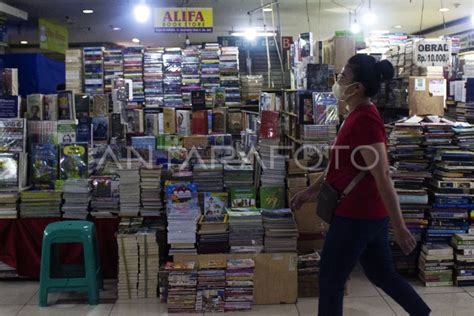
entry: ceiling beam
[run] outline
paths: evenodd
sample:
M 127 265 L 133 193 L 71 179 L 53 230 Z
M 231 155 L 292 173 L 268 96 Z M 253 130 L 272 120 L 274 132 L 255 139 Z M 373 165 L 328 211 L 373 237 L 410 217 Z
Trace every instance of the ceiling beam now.
M 17 18 L 23 20 L 28 20 L 28 13 L 26 12 L 9 5 L 2 2 L 1 4 L 0 2 L 0 13 L 3 13 L 11 17 Z
M 465 17 L 464 17 L 447 22 L 446 23 L 445 25 L 443 24 L 436 25 L 417 32 L 413 33 L 413 35 L 424 35 L 432 33 L 443 30 L 446 26 L 446 29 L 456 26 L 464 24 L 471 21 L 471 16 L 467 16 Z

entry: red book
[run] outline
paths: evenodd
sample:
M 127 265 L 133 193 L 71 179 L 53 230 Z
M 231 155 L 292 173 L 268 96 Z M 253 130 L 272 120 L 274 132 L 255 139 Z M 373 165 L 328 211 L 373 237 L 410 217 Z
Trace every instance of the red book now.
M 196 135 L 207 135 L 208 133 L 208 111 L 206 110 L 200 110 L 198 111 L 193 111 L 192 114 L 192 133 Z
M 278 139 L 280 136 L 280 125 L 279 112 L 275 111 L 262 111 L 261 114 L 260 139 Z

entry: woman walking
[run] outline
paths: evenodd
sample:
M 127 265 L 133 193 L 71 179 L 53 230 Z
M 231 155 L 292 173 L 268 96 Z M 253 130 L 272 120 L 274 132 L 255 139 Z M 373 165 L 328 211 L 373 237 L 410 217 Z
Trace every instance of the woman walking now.
M 407 311 L 410 315 L 419 316 L 429 315 L 431 311 L 409 283 L 398 274 L 394 267 L 388 237 L 388 224 L 390 219 L 395 240 L 405 254 L 411 253 L 416 246 L 416 242 L 404 223 L 397 195 L 390 177 L 386 146 L 386 135 L 384 125 L 376 107 L 370 100 L 379 90 L 382 81 L 392 79 L 394 74 L 393 66 L 387 61 L 377 62 L 371 55 L 357 54 L 350 59 L 334 85 L 333 92 L 338 100 L 348 105 L 349 113 L 339 132 L 331 153 L 325 181 L 339 192 L 343 192 L 360 173 L 366 171 L 362 178 L 338 204 L 326 238 L 321 257 L 320 270 L 320 283 L 319 316 L 336 316 L 343 315 L 343 299 L 345 283 L 355 265 L 359 260 L 370 282 L 383 290 Z M 292 208 L 296 210 L 317 194 L 324 180 L 322 175 L 314 184 L 296 195 L 292 201 Z

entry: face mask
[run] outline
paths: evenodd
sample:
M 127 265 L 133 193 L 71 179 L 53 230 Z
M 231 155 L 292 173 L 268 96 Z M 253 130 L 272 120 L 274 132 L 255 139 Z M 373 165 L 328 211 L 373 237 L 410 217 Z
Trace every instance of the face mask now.
M 346 102 L 346 100 L 356 93 L 350 94 L 352 95 L 346 96 L 344 95 L 347 89 L 348 88 L 353 85 L 357 84 L 357 82 L 355 82 L 351 84 L 346 86 L 342 86 L 339 82 L 337 82 L 333 85 L 332 90 L 332 91 L 337 100 L 340 101 Z

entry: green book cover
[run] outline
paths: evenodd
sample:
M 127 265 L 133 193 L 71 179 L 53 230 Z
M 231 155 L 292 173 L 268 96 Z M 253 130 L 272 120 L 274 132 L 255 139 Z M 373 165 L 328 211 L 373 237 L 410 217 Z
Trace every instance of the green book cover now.
M 233 208 L 248 207 L 256 207 L 256 191 L 254 187 L 240 187 L 238 188 L 232 188 L 231 191 L 231 207 Z
M 183 145 L 183 137 L 178 135 L 172 135 L 162 134 L 157 136 L 157 142 L 156 140 L 157 148 L 158 149 L 173 147 L 182 147 Z
M 285 188 L 280 186 L 279 187 L 269 186 L 265 186 L 260 188 L 260 207 L 263 209 L 280 209 L 285 207 Z

